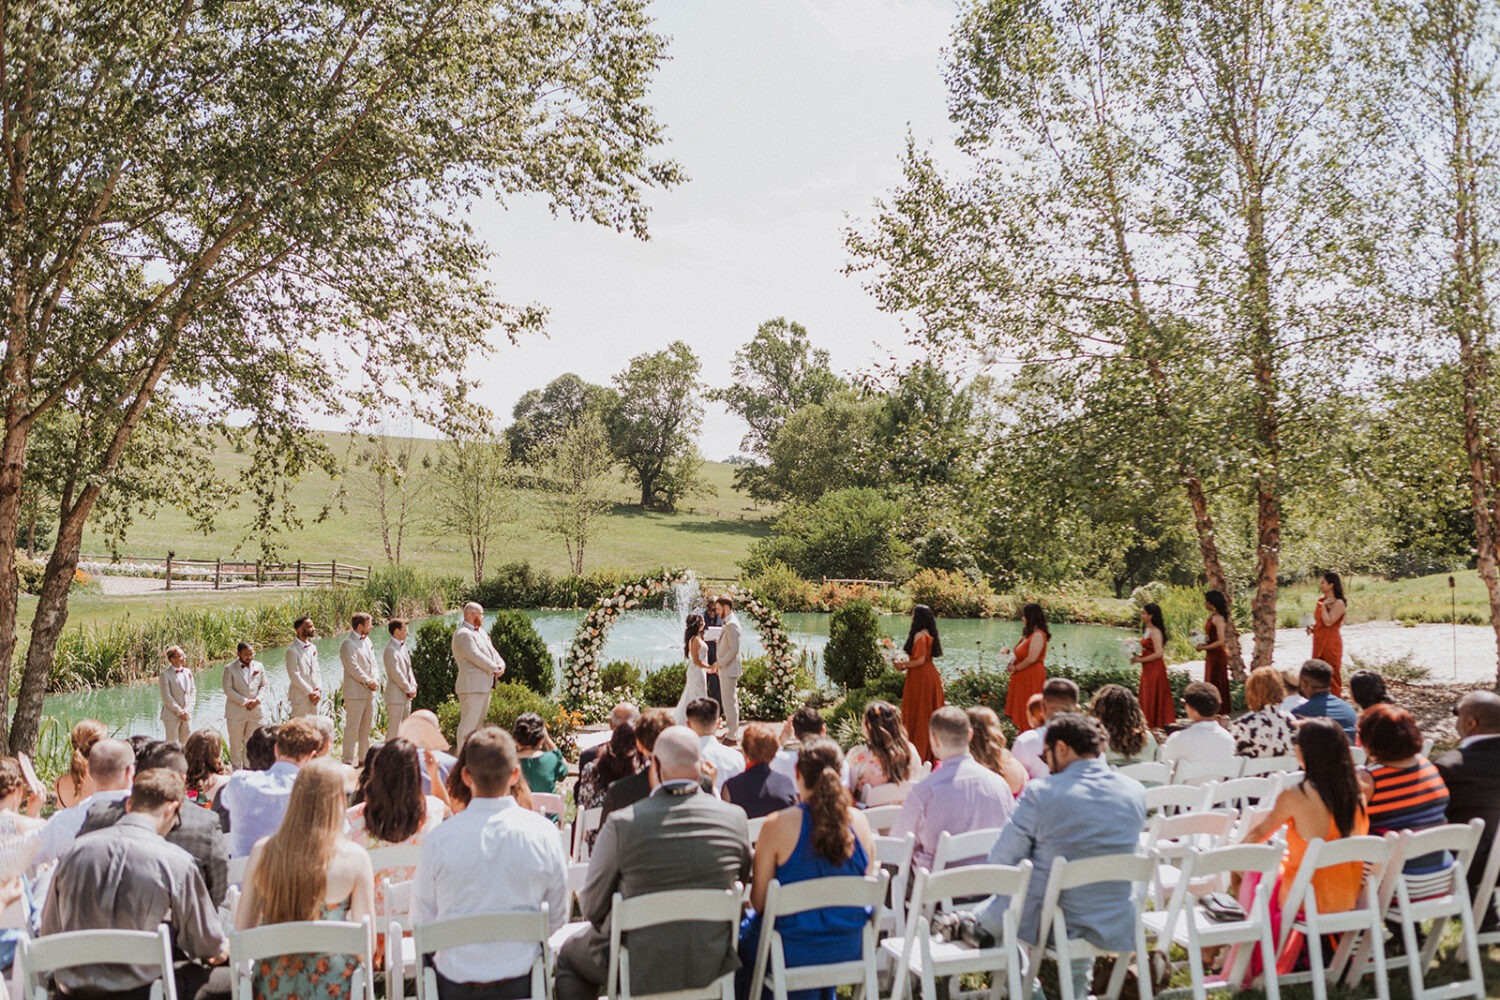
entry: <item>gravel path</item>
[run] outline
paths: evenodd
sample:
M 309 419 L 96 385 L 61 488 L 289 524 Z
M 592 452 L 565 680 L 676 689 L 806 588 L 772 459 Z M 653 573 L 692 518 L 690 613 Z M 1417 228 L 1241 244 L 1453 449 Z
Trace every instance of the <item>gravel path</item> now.
M 1344 674 L 1351 672 L 1351 659 L 1357 658 L 1370 668 L 1379 671 L 1382 664 L 1405 660 L 1428 669 L 1431 683 L 1494 684 L 1497 670 L 1496 635 L 1489 626 L 1424 624 L 1407 626 L 1392 622 L 1367 622 L 1344 627 Z M 1311 653 L 1311 640 L 1303 629 L 1280 629 L 1277 633 L 1273 662 L 1278 669 L 1296 669 Z M 1197 678 L 1202 676 L 1203 661 L 1170 664 L 1172 668 L 1187 670 Z M 1242 636 L 1242 651 L 1249 658 L 1249 636 Z

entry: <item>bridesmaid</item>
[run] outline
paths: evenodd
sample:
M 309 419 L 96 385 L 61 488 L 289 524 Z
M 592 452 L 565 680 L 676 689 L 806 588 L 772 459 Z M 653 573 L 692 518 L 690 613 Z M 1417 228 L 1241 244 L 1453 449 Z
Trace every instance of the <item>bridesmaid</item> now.
M 933 712 L 945 704 L 943 683 L 933 659 L 943 654 L 934 612 L 927 605 L 916 605 L 913 610 L 909 635 L 904 647 L 908 659 L 895 664 L 906 673 L 901 710 L 911 741 L 924 761 L 933 761 L 928 735 L 929 720 Z
M 1011 653 L 1011 659 L 1007 667 L 1009 677 L 1005 708 L 1005 713 L 1020 732 L 1029 730 L 1031 725 L 1027 710 L 1027 704 L 1032 695 L 1041 694 L 1046 678 L 1045 655 L 1051 638 L 1043 608 L 1037 603 L 1028 603 L 1022 607 L 1023 637 Z
M 1321 660 L 1329 664 L 1333 672 L 1331 694 L 1341 696 L 1341 665 L 1343 649 L 1341 629 L 1345 619 L 1347 607 L 1340 576 L 1337 572 L 1325 572 L 1320 577 L 1319 584 L 1321 595 L 1316 604 L 1314 615 L 1314 623 L 1308 630 L 1312 637 L 1312 658 Z
M 1205 595 L 1205 606 L 1209 613 L 1204 629 L 1205 641 L 1197 646 L 1197 650 L 1205 654 L 1204 681 L 1219 690 L 1223 714 L 1231 715 L 1230 683 L 1227 642 L 1229 608 L 1226 596 L 1220 590 L 1208 590 Z
M 1140 664 L 1142 669 L 1139 690 L 1139 701 L 1148 725 L 1155 729 L 1165 728 L 1176 721 L 1174 700 L 1167 675 L 1164 652 L 1167 634 L 1161 609 L 1157 603 L 1148 603 L 1142 608 L 1141 619 L 1144 629 L 1140 642 L 1142 652 L 1131 658 L 1130 662 Z

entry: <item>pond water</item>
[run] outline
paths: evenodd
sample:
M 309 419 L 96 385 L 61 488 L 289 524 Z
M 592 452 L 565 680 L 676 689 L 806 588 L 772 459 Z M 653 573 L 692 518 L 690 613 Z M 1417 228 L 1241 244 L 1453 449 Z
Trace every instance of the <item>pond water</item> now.
M 44 712 L 66 726 L 82 718 L 99 718 L 120 734 L 163 734 L 157 684 L 146 683 L 80 693 L 49 695 Z M 679 614 L 668 611 L 640 611 L 626 614 L 611 628 L 601 661 L 630 660 L 649 670 L 681 661 L 682 626 Z M 938 663 L 946 675 L 980 664 L 997 665 L 1004 661 L 999 650 L 1016 642 L 1021 634 L 1019 622 L 984 619 L 944 619 L 939 622 L 945 653 Z M 1121 629 L 1091 625 L 1054 625 L 1049 662 L 1079 666 L 1126 663 L 1123 641 L 1134 634 Z M 583 611 L 542 611 L 528 613 L 560 667 Z M 784 624 L 794 644 L 813 653 L 815 669 L 821 680 L 821 653 L 828 640 L 828 614 L 785 614 Z M 198 694 L 193 726 L 223 728 L 224 698 L 220 685 L 222 666 L 216 665 L 197 674 Z M 266 715 L 271 721 L 288 715 L 284 646 L 258 651 L 257 658 L 267 666 L 273 694 Z M 342 635 L 316 640 L 327 693 L 342 683 L 338 650 Z M 910 622 L 907 616 L 880 616 L 883 633 L 903 642 Z M 747 622 L 743 646 L 746 656 L 760 655 L 763 650 L 753 628 Z M 378 650 L 388 641 L 383 627 L 371 633 Z

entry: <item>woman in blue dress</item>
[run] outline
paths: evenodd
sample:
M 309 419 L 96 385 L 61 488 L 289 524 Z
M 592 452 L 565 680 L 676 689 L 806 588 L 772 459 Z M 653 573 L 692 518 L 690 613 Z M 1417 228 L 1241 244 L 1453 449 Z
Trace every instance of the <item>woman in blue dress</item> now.
M 768 816 L 755 847 L 751 897 L 752 913 L 741 926 L 740 954 L 743 966 L 736 979 L 739 1000 L 747 999 L 761 930 L 761 916 L 772 880 L 785 884 L 832 876 L 862 876 L 876 873 L 880 867 L 874 851 L 874 835 L 865 816 L 856 808 L 842 778 L 843 756 L 837 745 L 828 739 L 812 739 L 803 744 L 794 769 L 800 804 Z M 776 926 L 781 935 L 788 967 L 857 960 L 860 955 L 863 929 L 869 911 L 854 907 L 830 907 L 779 919 Z M 789 1000 L 833 1000 L 834 989 L 793 991 Z

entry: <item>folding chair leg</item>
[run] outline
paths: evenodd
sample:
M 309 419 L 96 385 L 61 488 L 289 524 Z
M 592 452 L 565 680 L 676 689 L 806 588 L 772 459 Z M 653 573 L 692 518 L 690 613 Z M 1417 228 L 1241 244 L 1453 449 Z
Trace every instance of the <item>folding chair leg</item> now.
M 1312 986 L 1315 1000 L 1327 1000 L 1327 990 L 1326 973 L 1321 936 L 1315 920 L 1309 920 L 1306 935 L 1306 941 L 1309 957 L 1309 963 L 1312 976 Z M 1268 969 L 1266 975 L 1268 979 L 1275 974 L 1274 969 Z

